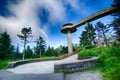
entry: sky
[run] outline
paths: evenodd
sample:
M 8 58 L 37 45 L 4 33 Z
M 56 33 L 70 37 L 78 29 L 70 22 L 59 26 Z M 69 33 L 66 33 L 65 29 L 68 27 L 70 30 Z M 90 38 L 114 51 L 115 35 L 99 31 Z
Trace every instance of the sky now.
M 66 34 L 62 34 L 60 31 L 61 27 L 65 24 L 68 23 L 72 23 L 74 24 L 80 22 L 80 20 L 84 19 L 95 13 L 99 11 L 107 8 L 110 7 L 113 2 L 113 0 L 0 0 L 0 33 L 7 31 L 10 35 L 12 42 L 13 45 L 16 46 L 18 46 L 17 45 L 22 47 L 24 45 L 20 42 L 22 41 L 17 37 L 17 34 L 21 34 L 21 29 L 24 27 L 31 27 L 32 29 L 32 34 L 34 37 L 30 39 L 30 43 L 27 44 L 31 46 L 31 47 L 35 46 L 34 40 L 35 41 L 40 36 L 42 36 L 46 42 L 46 44 L 56 48 L 57 47 L 61 46 L 59 45 L 67 46 L 67 38 Z M 79 38 L 81 33 L 84 29 L 85 25 L 78 27 L 76 32 L 72 34 L 72 42 L 76 44 L 79 44 Z M 114 18 L 110 15 L 108 16 L 107 16 L 91 22 L 93 25 L 97 22 L 100 21 L 104 23 L 105 24 L 110 24 L 113 19 Z

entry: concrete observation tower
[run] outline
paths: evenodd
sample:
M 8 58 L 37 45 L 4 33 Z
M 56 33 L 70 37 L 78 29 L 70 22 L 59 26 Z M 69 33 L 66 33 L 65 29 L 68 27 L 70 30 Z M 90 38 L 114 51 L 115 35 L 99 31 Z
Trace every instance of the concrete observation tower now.
M 71 53 L 73 51 L 72 46 L 72 40 L 71 33 L 75 32 L 77 29 L 76 28 L 81 26 L 85 24 L 86 22 L 86 26 L 88 26 L 88 22 L 90 22 L 105 16 L 113 13 L 117 12 L 117 8 L 115 7 L 110 7 L 106 9 L 105 9 L 94 14 L 88 17 L 73 25 L 72 23 L 68 23 L 63 25 L 61 29 L 61 31 L 62 33 L 67 34 L 68 40 L 68 53 Z
M 62 33 L 67 34 L 68 46 L 68 53 L 69 53 L 73 52 L 72 43 L 72 38 L 71 33 L 75 32 L 77 29 L 76 28 L 72 28 L 72 25 L 74 24 L 70 23 L 66 23 L 68 24 L 64 24 L 61 29 L 61 31 Z

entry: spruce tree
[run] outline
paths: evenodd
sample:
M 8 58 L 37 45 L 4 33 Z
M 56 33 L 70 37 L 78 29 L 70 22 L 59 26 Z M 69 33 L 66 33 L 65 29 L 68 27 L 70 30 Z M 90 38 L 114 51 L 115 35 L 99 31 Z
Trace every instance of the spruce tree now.
M 36 47 L 34 49 L 36 54 L 39 55 L 40 59 L 43 53 L 44 54 L 45 53 L 46 43 L 44 39 L 40 36 L 39 37 L 36 41 Z
M 92 25 L 92 24 L 87 23 L 87 26 L 85 27 L 85 31 L 82 32 L 81 37 L 79 37 L 80 41 L 80 46 L 84 47 L 89 46 L 95 46 L 96 41 L 95 43 L 95 38 L 96 32 L 95 34 L 95 29 Z
M 1 60 L 10 59 L 11 53 L 12 50 L 10 50 L 11 48 L 11 40 L 9 34 L 6 32 L 2 32 L 4 33 L 0 34 L 0 58 Z

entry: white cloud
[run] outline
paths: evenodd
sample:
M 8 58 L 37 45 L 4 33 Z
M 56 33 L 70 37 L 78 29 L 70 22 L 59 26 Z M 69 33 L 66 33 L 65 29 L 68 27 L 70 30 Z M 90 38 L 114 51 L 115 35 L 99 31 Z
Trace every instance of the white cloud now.
M 20 2 L 16 4 L 10 3 L 7 5 L 8 10 L 14 15 L 11 15 L 7 17 L 0 16 L 0 32 L 4 32 L 6 29 L 7 31 L 10 35 L 12 39 L 12 43 L 15 44 L 19 44 L 20 42 L 19 37 L 18 39 L 17 34 L 20 34 L 21 29 L 24 27 L 31 27 L 33 32 L 34 37 L 35 37 L 34 39 L 40 35 L 41 35 L 45 38 L 47 38 L 47 34 L 46 34 L 49 28 L 49 26 L 47 25 L 50 23 L 63 22 L 66 18 L 66 8 L 65 8 L 66 6 L 64 5 L 64 1 L 60 0 L 20 0 L 22 1 L 18 1 Z M 49 13 L 49 17 L 48 24 L 46 24 L 45 24 L 42 29 L 41 26 L 42 26 L 38 16 L 38 12 L 40 8 L 45 8 Z M 77 1 L 79 0 L 67 0 L 66 2 L 71 5 L 73 9 L 78 9 L 79 7 Z
M 7 6 L 9 11 L 15 16 L 12 16 L 6 17 L 0 16 L 0 28 L 1 32 L 5 31 L 6 29 L 7 31 L 10 35 L 12 39 L 12 43 L 15 44 L 19 44 L 20 40 L 18 39 L 17 34 L 20 34 L 21 29 L 24 27 L 31 27 L 32 29 L 33 34 L 36 39 L 39 35 L 40 35 L 44 37 L 45 39 L 47 36 L 47 35 L 40 27 L 40 23 L 38 19 L 37 11 L 37 7 L 36 3 L 31 0 L 24 0 L 17 4 L 12 4 L 12 3 Z
M 74 10 L 78 10 L 80 8 L 79 1 L 80 0 L 66 0 L 67 4 L 70 4 L 71 6 Z
M 40 7 L 44 7 L 49 13 L 49 22 L 55 22 L 53 23 L 57 22 L 64 21 L 65 17 L 66 17 L 65 10 L 65 9 L 62 2 L 59 0 L 40 0 L 42 1 L 38 0 L 41 2 Z

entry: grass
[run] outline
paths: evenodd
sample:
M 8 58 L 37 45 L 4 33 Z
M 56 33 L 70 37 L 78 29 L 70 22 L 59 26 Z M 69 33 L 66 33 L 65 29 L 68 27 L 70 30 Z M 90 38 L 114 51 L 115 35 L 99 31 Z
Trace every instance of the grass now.
M 11 62 L 15 62 L 12 60 L 0 60 L 0 69 L 7 69 L 8 63 Z M 40 60 L 53 59 L 57 58 L 59 57 L 51 56 L 49 57 L 45 56 L 47 57 L 38 58 L 34 58 L 24 59 L 27 60 Z M 16 61 L 20 61 L 22 60 L 18 60 Z
M 24 60 L 39 60 L 50 59 L 54 59 L 59 57 L 51 56 L 50 57 L 48 56 L 44 57 L 38 58 L 29 58 Z
M 98 56 L 99 57 L 99 61 L 97 65 L 96 66 L 97 69 L 100 70 L 104 77 L 104 80 L 120 80 L 120 71 L 119 73 L 120 69 L 120 48 L 114 47 L 101 47 L 103 48 L 98 48 L 86 49 L 85 51 L 85 49 L 79 52 L 79 57 L 83 57 L 94 56 Z
M 8 64 L 8 61 L 4 60 L 5 61 L 1 60 L 0 61 L 0 69 L 6 69 Z

